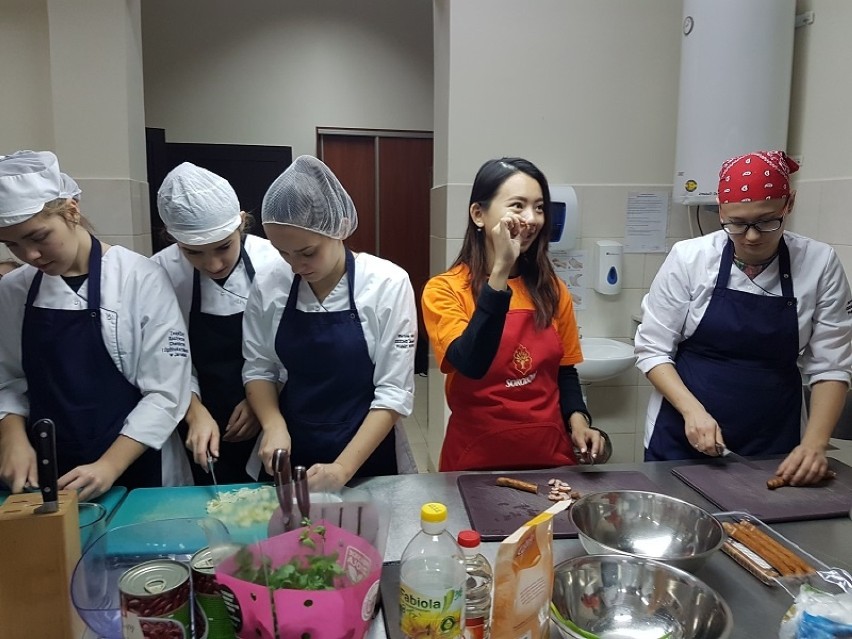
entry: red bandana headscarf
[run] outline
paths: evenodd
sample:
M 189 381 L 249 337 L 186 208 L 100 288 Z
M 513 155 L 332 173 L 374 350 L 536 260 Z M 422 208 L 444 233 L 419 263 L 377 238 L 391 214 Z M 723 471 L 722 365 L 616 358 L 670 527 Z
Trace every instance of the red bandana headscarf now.
M 720 204 L 775 199 L 781 198 L 789 195 L 789 175 L 799 169 L 798 164 L 783 152 L 784 151 L 760 151 L 732 158 L 724 162 L 719 174 L 718 196 Z

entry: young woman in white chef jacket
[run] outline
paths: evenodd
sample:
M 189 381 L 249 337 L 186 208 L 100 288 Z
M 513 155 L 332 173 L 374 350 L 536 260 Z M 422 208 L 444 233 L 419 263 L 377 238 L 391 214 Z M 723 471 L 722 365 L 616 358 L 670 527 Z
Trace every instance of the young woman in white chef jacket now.
M 246 399 L 242 378 L 242 319 L 251 285 L 257 273 L 264 273 L 282 260 L 268 240 L 245 233 L 246 213 L 241 210 L 237 195 L 226 179 L 190 163 L 182 163 L 168 174 L 158 192 L 158 208 L 168 236 L 176 242 L 151 258 L 167 270 L 187 325 L 193 364 L 192 397 L 185 421 L 179 428 L 194 459 L 193 474 L 196 485 L 211 484 L 212 476 L 206 472 L 208 454 L 216 459 L 215 476 L 219 483 L 240 483 L 254 481 L 245 469 L 257 439 L 260 427 Z
M 0 479 L 16 492 L 39 483 L 36 455 L 28 437 L 27 425 L 45 417 L 55 421 L 60 489 L 77 489 L 81 501 L 97 497 L 115 484 L 131 488 L 184 483 L 186 463 L 178 448 L 166 446 L 189 404 L 191 371 L 185 325 L 165 272 L 146 258 L 120 246 L 109 246 L 91 235 L 74 192 L 64 185 L 54 153 L 24 151 L 0 158 L 0 240 L 25 265 L 0 280 L 0 427 Z
M 393 474 L 413 470 L 403 428 L 395 428 L 401 417 L 409 415 L 413 407 L 413 378 L 417 323 L 413 290 L 407 273 L 397 265 L 366 253 L 355 254 L 342 244 L 357 228 L 357 215 L 351 199 L 329 168 L 315 157 L 301 156 L 269 187 L 261 206 L 265 233 L 284 259 L 272 270 L 255 278 L 244 318 L 244 378 L 247 396 L 263 428 L 260 454 L 268 473 L 275 448 L 290 450 L 292 463 L 306 466 L 313 490 L 337 489 L 355 477 Z

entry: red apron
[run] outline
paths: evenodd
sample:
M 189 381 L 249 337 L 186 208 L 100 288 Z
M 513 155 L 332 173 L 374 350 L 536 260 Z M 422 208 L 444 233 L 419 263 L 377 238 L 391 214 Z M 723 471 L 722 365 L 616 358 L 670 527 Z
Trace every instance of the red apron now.
M 499 349 L 485 377 L 475 381 L 456 372 L 446 391 L 447 401 L 451 412 L 438 470 L 443 471 L 544 468 L 577 464 L 560 409 L 557 379 L 563 348 L 555 328 L 551 326 L 544 330 L 536 330 L 533 310 L 514 310 L 508 312 Z

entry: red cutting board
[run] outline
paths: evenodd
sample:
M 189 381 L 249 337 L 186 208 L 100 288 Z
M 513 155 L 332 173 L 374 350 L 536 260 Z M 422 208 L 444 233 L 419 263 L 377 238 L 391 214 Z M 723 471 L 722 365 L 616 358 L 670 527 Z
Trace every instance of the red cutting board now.
M 753 460 L 760 469 L 755 469 L 738 462 L 722 460 L 715 463 L 674 467 L 671 472 L 724 511 L 746 511 L 767 523 L 831 518 L 849 515 L 852 504 L 852 468 L 834 459 L 829 459 L 829 467 L 837 473 L 836 478 L 811 487 L 784 487 L 773 490 L 767 489 L 766 483 L 774 474 L 781 459 Z
M 582 494 L 613 490 L 638 490 L 660 492 L 659 487 L 640 471 L 609 471 L 591 472 L 559 468 L 554 470 L 487 473 L 470 473 L 459 476 L 457 482 L 472 528 L 479 532 L 483 541 L 501 541 L 531 519 L 554 504 L 546 498 L 549 492 L 548 479 L 555 478 L 565 481 Z M 568 517 L 568 510 L 554 518 L 554 538 L 577 538 L 577 530 Z M 498 477 L 510 477 L 537 484 L 540 491 L 536 494 L 505 487 L 497 486 L 495 482 Z

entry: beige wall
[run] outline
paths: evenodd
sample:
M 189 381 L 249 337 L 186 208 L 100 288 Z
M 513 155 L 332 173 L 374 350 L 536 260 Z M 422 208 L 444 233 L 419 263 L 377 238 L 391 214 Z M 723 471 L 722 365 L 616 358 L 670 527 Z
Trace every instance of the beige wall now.
M 231 0 L 144 0 L 143 17 L 146 125 L 165 129 L 169 142 L 202 142 L 293 146 L 293 155 L 316 154 L 316 126 L 432 130 L 432 13 L 431 0 L 377 0 L 365 3 L 348 0 L 249 0 L 236 4 Z
M 101 238 L 110 243 L 118 243 L 142 252 L 150 252 L 150 238 L 145 148 L 139 0 L 88 0 L 74 3 L 63 0 L 0 0 L 0 50 L 5 64 L 0 65 L 0 81 L 4 103 L 0 125 L 0 154 L 20 149 L 51 150 L 57 154 L 63 171 L 75 177 L 83 190 L 82 208 Z

